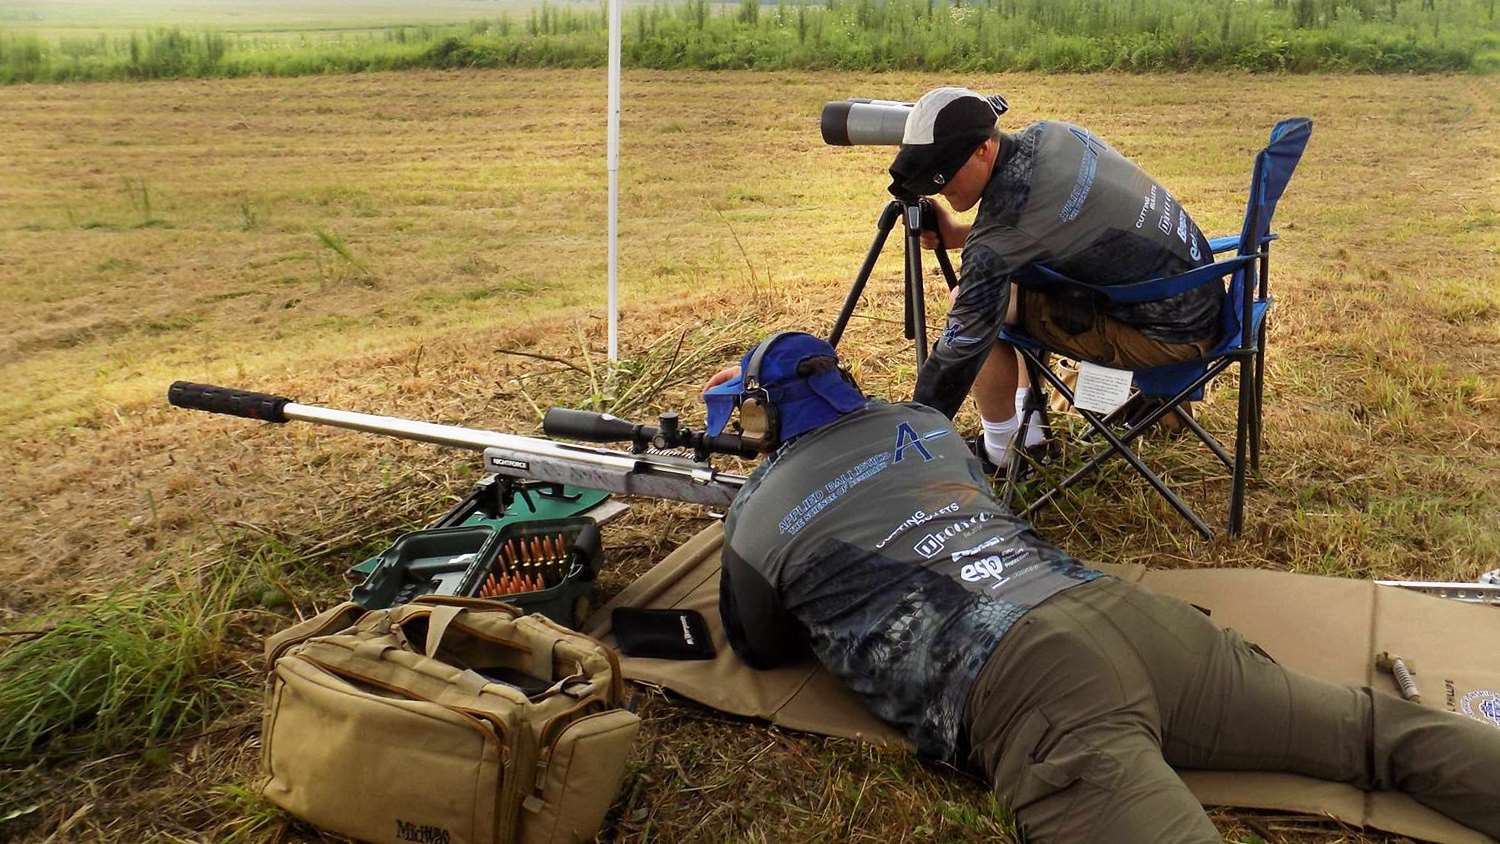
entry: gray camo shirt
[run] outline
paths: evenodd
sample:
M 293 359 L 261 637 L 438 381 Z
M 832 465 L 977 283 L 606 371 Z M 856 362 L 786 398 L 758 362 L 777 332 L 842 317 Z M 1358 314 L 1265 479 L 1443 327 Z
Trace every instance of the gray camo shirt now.
M 1012 275 L 1037 262 L 1077 280 L 1102 287 L 1177 274 L 1213 261 L 1207 240 L 1179 202 L 1146 172 L 1086 129 L 1064 122 L 1044 121 L 1002 138 L 1001 156 L 982 195 L 976 219 L 963 247 L 959 292 L 944 330 L 919 374 L 914 399 L 952 415 L 957 412 L 998 332 L 1008 308 Z M 1103 306 L 1104 314 L 1137 328 L 1144 336 L 1171 343 L 1200 341 L 1218 335 L 1222 289 L 1211 283 L 1163 301 Z M 1055 300 L 1080 328 L 1091 324 L 1096 303 L 1073 294 L 1077 290 L 1059 291 Z
M 945 416 L 923 405 L 872 403 L 783 447 L 754 472 L 726 515 L 719 610 L 735 653 L 755 668 L 770 668 L 796 660 L 809 650 L 878 716 L 904 732 L 924 756 L 959 766 L 967 753 L 960 745 L 965 702 L 979 671 L 1007 630 L 1028 610 L 1058 592 L 1101 576 L 1047 543 L 996 501 L 979 465 Z

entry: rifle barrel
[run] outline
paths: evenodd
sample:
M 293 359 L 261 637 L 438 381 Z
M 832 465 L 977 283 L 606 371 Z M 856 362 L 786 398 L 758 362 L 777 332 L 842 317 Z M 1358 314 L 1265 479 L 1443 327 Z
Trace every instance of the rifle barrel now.
M 289 420 L 303 421 L 369 433 L 380 434 L 457 448 L 480 451 L 490 447 L 523 448 L 559 445 L 548 440 L 485 430 L 349 411 L 311 405 L 288 403 L 282 409 L 283 415 Z
M 677 458 L 633 454 L 614 450 L 563 443 L 548 439 L 349 411 L 298 403 L 284 397 L 178 381 L 168 391 L 169 402 L 175 406 L 278 423 L 300 421 L 451 447 L 484 452 L 486 470 L 505 476 L 586 486 L 614 492 L 672 499 L 725 507 L 744 484 L 745 476 L 719 472 L 707 464 Z

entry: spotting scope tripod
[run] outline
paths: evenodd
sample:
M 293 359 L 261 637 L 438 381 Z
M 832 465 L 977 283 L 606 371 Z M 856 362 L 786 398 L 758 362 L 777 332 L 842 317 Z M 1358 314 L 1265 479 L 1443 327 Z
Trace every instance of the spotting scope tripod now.
M 930 199 L 923 197 L 913 200 L 894 199 L 886 205 L 877 222 L 877 232 L 828 337 L 830 345 L 837 347 L 876 263 L 890 234 L 898 221 L 902 223 L 904 235 L 904 315 L 905 337 L 915 342 L 916 362 L 919 370 L 925 361 L 928 350 L 920 237 L 924 229 L 938 234 L 937 261 L 949 289 L 956 288 L 958 281 L 942 240 Z

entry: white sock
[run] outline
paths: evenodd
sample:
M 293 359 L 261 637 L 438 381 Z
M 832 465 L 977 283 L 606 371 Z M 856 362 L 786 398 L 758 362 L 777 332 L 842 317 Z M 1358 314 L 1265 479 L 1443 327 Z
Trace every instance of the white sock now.
M 997 466 L 1005 466 L 1008 459 L 1008 449 L 1011 441 L 1020 423 L 1019 416 L 1013 416 L 1007 420 L 995 422 L 981 418 L 985 450 L 990 461 Z
M 1027 434 L 1024 445 L 1025 448 L 1031 448 L 1041 444 L 1045 440 L 1046 432 L 1042 429 L 1040 413 L 1034 410 L 1028 420 Z M 1027 387 L 1019 387 L 1015 395 L 1015 403 L 1017 418 L 1021 418 L 1028 391 Z

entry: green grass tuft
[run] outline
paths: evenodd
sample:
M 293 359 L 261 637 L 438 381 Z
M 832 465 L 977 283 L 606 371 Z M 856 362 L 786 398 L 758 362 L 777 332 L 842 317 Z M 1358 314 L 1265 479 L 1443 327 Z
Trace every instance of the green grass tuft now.
M 227 658 L 225 638 L 235 583 L 222 576 L 201 589 L 164 588 L 141 594 L 115 594 L 104 598 L 83 614 L 64 617 L 44 633 L 0 651 L 0 764 L 26 764 L 44 758 L 92 755 L 138 749 L 148 743 L 181 736 L 210 723 L 240 696 L 242 687 L 215 674 Z

